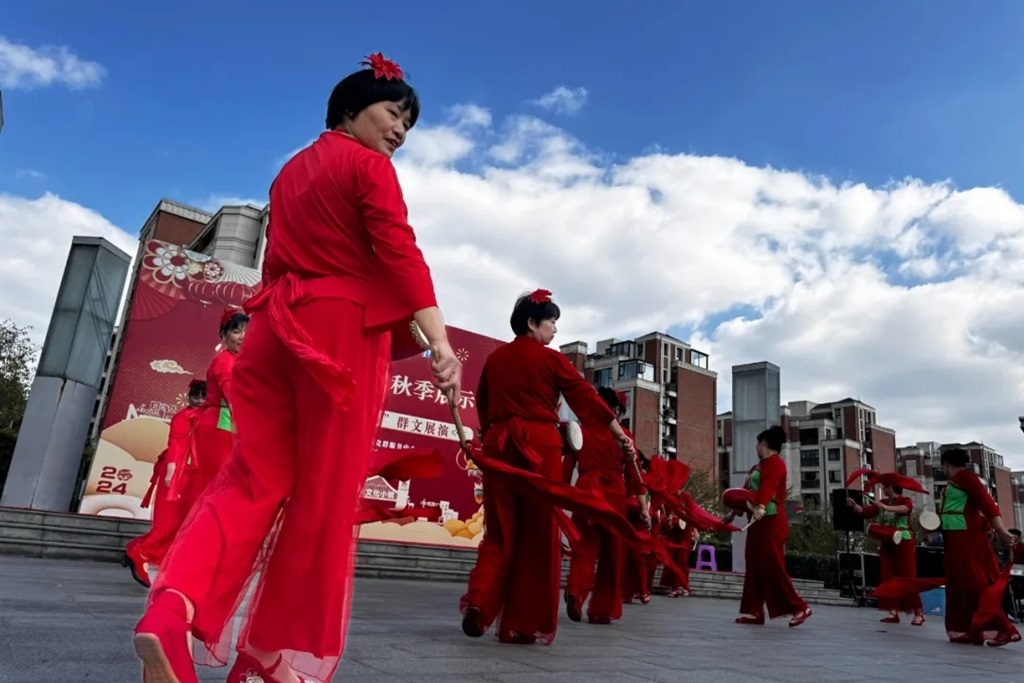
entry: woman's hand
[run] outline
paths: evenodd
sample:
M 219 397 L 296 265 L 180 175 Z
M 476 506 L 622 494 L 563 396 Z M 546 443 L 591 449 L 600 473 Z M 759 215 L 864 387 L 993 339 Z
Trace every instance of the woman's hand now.
M 636 458 L 636 454 L 632 440 L 624 432 L 617 437 L 618 444 L 623 453 L 628 457 Z
M 431 343 L 430 367 L 436 384 L 442 391 L 452 390 L 456 401 L 459 397 L 461 388 L 462 368 L 462 363 L 457 357 L 447 340 Z
M 170 487 L 176 467 L 176 463 L 169 463 L 166 469 L 166 473 L 164 478 L 164 482 L 167 487 Z
M 759 505 L 754 508 L 752 515 L 752 521 L 758 521 L 764 517 L 766 510 L 765 506 Z

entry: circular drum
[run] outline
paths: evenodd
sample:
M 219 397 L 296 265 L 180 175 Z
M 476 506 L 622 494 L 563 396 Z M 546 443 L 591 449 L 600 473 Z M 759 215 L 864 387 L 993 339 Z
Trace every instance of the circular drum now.
M 730 488 L 723 492 L 722 501 L 725 506 L 737 512 L 744 513 L 748 513 L 747 502 L 753 503 L 754 497 L 754 492 L 744 488 Z
M 579 423 L 572 421 L 560 422 L 560 431 L 562 436 L 563 448 L 571 453 L 579 452 L 582 447 L 583 441 L 583 434 Z
M 922 529 L 929 532 L 937 531 L 941 526 L 941 520 L 938 514 L 932 511 L 926 510 L 920 516 L 919 523 Z

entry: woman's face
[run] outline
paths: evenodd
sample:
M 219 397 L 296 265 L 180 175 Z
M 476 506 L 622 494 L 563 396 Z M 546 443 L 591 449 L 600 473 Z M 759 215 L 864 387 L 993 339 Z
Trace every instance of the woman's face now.
M 529 334 L 537 341 L 546 346 L 550 344 L 557 332 L 556 320 L 552 319 L 546 319 L 541 321 L 539 325 L 531 319 L 528 323 L 529 327 Z
M 756 452 L 759 459 L 762 459 L 770 455 L 770 450 L 767 445 L 765 441 L 757 441 Z
M 245 336 L 246 324 L 242 325 L 225 333 L 221 336 L 224 347 L 231 353 L 238 354 Z
M 895 493 L 891 487 L 883 485 L 882 490 L 883 496 L 886 498 L 893 498 L 895 495 Z
M 195 408 L 202 406 L 205 402 L 205 393 L 197 393 L 199 394 L 189 395 L 188 399 L 188 403 L 190 407 Z
M 411 111 L 403 110 L 400 102 L 381 101 L 369 106 L 343 125 L 342 129 L 366 147 L 379 152 L 390 158 L 404 143 L 407 133 L 411 126 Z

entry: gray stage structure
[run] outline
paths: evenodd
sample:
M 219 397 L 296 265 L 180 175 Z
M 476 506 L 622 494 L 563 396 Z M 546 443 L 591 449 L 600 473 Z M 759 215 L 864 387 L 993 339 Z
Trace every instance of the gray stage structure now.
M 755 436 L 772 425 L 779 424 L 780 414 L 780 368 L 769 362 L 763 362 L 732 366 L 732 451 L 730 467 L 730 487 L 743 487 L 749 471 L 757 461 Z M 733 572 L 745 572 L 744 552 L 746 537 L 746 532 L 732 534 Z M 744 518 L 738 518 L 738 522 L 742 526 Z
M 69 511 L 84 451 L 85 443 L 130 263 L 129 256 L 102 238 L 75 236 L 73 240 L 19 433 L 12 462 L 0 502 L 4 506 L 64 512 Z

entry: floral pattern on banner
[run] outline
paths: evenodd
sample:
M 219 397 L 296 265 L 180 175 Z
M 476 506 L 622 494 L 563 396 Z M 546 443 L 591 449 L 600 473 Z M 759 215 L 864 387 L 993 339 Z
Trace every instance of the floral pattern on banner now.
M 140 271 L 140 279 L 156 292 L 173 300 L 179 301 L 192 299 L 208 305 L 240 307 L 255 294 L 256 288 L 247 284 L 226 279 L 227 268 L 219 261 L 208 256 L 189 251 L 179 246 L 153 240 L 146 243 L 146 248 Z M 158 310 L 157 314 L 166 313 L 166 310 Z

